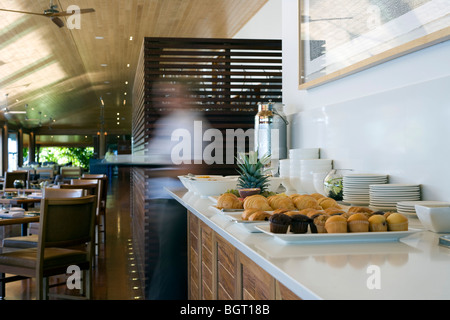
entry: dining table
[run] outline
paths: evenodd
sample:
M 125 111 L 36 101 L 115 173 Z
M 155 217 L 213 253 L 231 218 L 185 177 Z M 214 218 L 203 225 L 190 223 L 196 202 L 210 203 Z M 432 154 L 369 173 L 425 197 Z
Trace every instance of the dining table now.
M 22 236 L 26 236 L 27 232 L 28 224 L 34 222 L 39 222 L 39 213 L 37 212 L 26 212 L 24 216 L 23 217 L 5 218 L 0 218 L 0 227 L 10 225 L 21 225 L 21 232 Z

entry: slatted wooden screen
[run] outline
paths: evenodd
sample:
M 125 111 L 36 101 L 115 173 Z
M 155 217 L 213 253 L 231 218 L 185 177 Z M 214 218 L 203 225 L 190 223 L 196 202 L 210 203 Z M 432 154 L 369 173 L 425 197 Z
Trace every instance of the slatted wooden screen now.
M 228 39 L 155 38 L 145 38 L 141 54 L 140 62 L 135 81 L 133 103 L 133 154 L 146 154 L 146 143 L 150 140 L 155 121 L 170 109 L 162 110 L 156 107 L 154 102 L 164 98 L 156 95 L 152 90 L 152 84 L 162 78 L 167 79 L 188 78 L 192 84 L 191 99 L 193 99 L 192 109 L 203 113 L 212 128 L 216 128 L 222 131 L 225 139 L 225 129 L 241 129 L 246 130 L 254 127 L 254 117 L 257 112 L 257 106 L 259 102 L 282 102 L 282 48 L 280 40 Z M 236 174 L 234 167 L 220 164 L 216 164 L 210 168 L 219 174 Z

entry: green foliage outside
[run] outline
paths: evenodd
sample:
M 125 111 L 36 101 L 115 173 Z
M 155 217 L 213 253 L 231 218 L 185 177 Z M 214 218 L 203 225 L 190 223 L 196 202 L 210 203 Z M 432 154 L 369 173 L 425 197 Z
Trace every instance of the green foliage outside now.
M 48 162 L 54 162 L 59 165 L 63 165 L 67 164 L 71 162 L 73 166 L 78 166 L 82 167 L 86 170 L 90 169 L 89 168 L 89 161 L 94 155 L 94 148 L 92 147 L 83 148 L 73 147 L 45 147 L 40 149 L 39 158 L 39 163 Z

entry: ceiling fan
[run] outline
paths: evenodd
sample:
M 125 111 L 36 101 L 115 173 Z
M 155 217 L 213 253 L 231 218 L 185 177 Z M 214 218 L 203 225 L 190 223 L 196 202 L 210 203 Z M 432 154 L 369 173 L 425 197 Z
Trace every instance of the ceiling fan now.
M 50 1 L 49 9 L 45 9 L 43 13 L 30 12 L 13 10 L 5 9 L 0 9 L 0 11 L 11 12 L 17 13 L 28 14 L 42 16 L 50 18 L 57 26 L 61 28 L 64 27 L 64 23 L 62 19 L 60 17 L 70 16 L 74 14 L 74 12 L 61 11 L 61 12 L 57 10 L 58 6 L 58 5 L 53 4 L 53 0 Z M 80 9 L 80 14 L 95 12 L 95 9 L 91 8 L 86 8 L 88 9 Z

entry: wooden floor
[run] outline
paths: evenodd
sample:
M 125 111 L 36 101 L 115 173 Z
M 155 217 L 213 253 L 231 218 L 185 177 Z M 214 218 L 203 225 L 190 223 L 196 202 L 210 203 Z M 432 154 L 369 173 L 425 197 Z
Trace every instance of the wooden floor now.
M 106 235 L 105 240 L 100 245 L 95 267 L 94 272 L 94 281 L 93 296 L 95 300 L 130 300 L 143 299 L 143 292 L 139 285 L 138 273 L 134 263 L 133 245 L 131 227 L 129 197 L 129 190 L 130 184 L 128 171 L 124 169 L 112 179 L 108 193 L 107 206 Z M 28 279 L 7 284 L 5 300 L 34 300 L 34 279 Z M 65 283 L 65 276 L 51 278 L 50 283 L 64 283 L 63 285 L 55 286 L 50 289 L 50 293 L 69 293 Z

